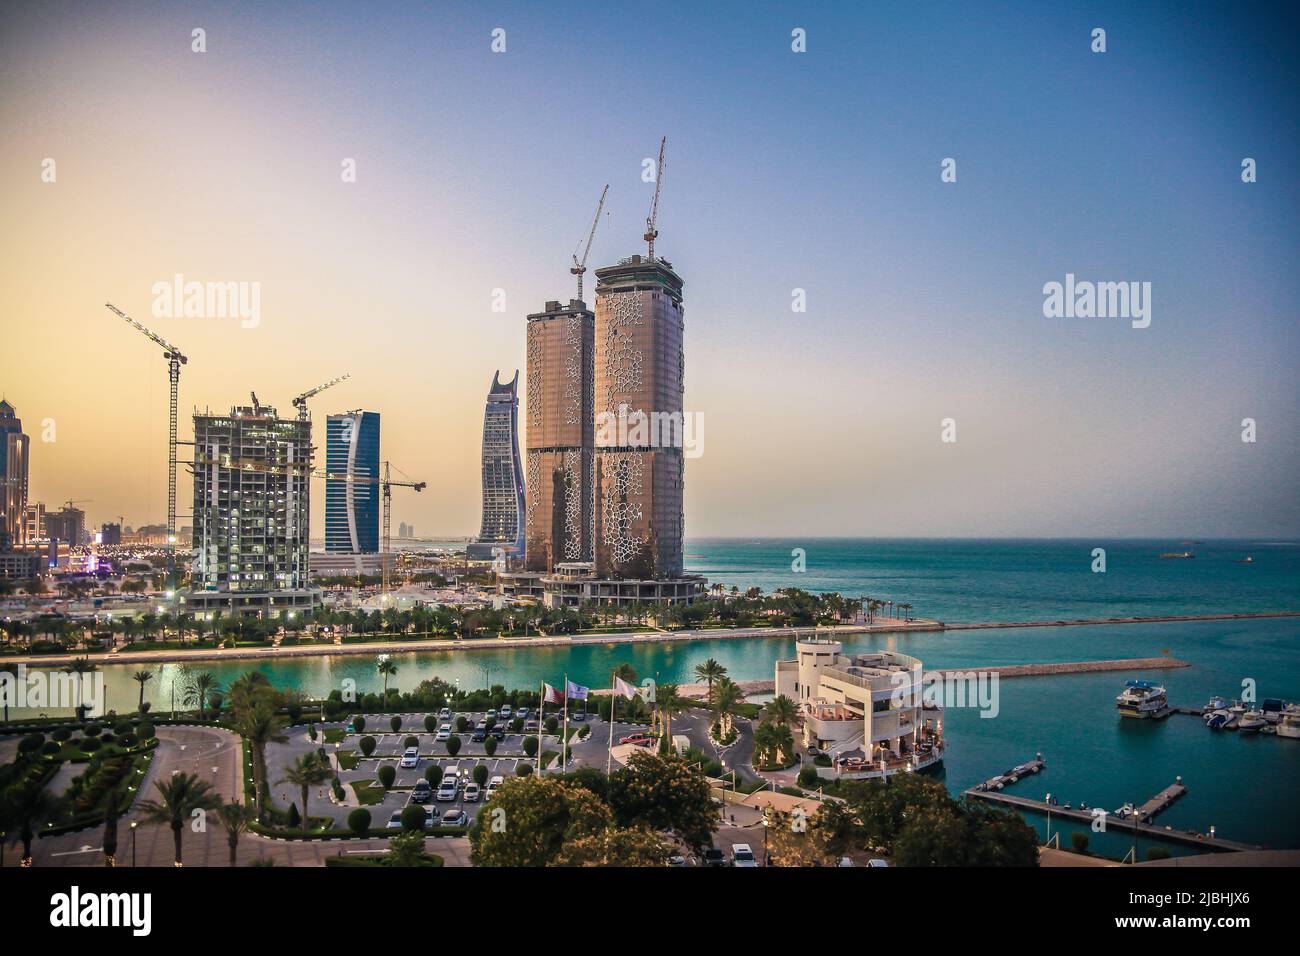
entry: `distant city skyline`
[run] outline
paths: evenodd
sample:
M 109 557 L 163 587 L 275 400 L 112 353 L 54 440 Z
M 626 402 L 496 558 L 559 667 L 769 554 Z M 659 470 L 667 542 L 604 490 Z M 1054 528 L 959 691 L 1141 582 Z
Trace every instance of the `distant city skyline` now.
M 383 455 L 428 489 L 394 501 L 394 517 L 436 537 L 472 538 L 480 524 L 483 385 L 495 369 L 525 369 L 527 314 L 577 292 L 569 257 L 586 232 L 601 184 L 611 183 L 587 276 L 644 249 L 641 235 L 653 188 L 641 173 L 666 133 L 669 153 L 657 248 L 689 282 L 684 407 L 707 421 L 707 447 L 685 465 L 685 537 L 1300 537 L 1300 322 L 1300 186 L 1293 12 L 1269 5 L 895 8 L 664 5 L 630 31 L 626 12 L 580 2 L 558 12 L 522 5 L 311 12 L 240 4 L 197 11 L 144 2 L 130 7 L 5 7 L 0 13 L 0 242 L 0 302 L 6 329 L 0 388 L 30 435 L 28 503 L 84 500 L 88 527 L 165 521 L 167 371 L 156 350 L 102 307 L 109 300 L 185 350 L 179 405 L 183 441 L 194 410 L 245 404 L 250 390 L 287 412 L 291 396 L 346 371 L 352 378 L 312 402 L 317 467 L 324 467 L 327 414 L 361 406 L 384 416 Z M 1079 281 L 1150 283 L 1149 322 L 1044 315 L 1045 285 Z M 259 284 L 257 319 L 155 316 L 153 287 L 178 275 L 201 282 Z M 324 538 L 325 481 L 312 485 L 312 538 Z M 190 525 L 191 480 L 182 468 L 180 525 Z M 1094 27 L 1107 29 L 1106 53 L 1089 50 Z M 793 28 L 807 30 L 807 53 L 791 52 Z M 490 52 L 495 27 L 507 30 L 507 52 Z M 193 29 L 205 30 L 206 53 L 191 52 Z M 1255 161 L 1258 181 L 1242 182 L 1244 159 Z M 940 179 L 950 157 L 957 181 Z

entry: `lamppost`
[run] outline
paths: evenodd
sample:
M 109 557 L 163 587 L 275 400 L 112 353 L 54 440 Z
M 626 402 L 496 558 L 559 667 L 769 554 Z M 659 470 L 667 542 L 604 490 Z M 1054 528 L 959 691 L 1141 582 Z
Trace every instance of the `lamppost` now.
M 130 824 L 132 852 L 132 865 L 133 869 L 137 865 L 136 842 L 136 832 L 139 825 L 137 821 L 132 821 Z
M 1045 795 L 1045 800 L 1047 815 L 1047 838 L 1045 846 L 1049 846 L 1051 843 L 1051 795 L 1050 792 Z

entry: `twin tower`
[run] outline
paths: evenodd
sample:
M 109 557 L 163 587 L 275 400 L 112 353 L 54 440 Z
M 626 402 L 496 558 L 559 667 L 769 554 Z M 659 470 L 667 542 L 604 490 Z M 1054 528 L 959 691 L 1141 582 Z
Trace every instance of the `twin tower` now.
M 593 563 L 597 579 L 643 580 L 680 577 L 683 565 L 683 449 L 645 440 L 643 435 L 602 427 L 603 422 L 635 420 L 638 414 L 683 414 L 684 378 L 682 280 L 666 259 L 637 255 L 598 270 L 594 313 L 580 300 L 547 303 L 545 311 L 527 316 L 526 569 L 547 574 L 564 564 Z

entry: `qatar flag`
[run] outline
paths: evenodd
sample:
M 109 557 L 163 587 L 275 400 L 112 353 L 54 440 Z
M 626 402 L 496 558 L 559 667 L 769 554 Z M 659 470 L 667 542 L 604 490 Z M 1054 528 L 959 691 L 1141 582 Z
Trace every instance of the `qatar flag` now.
M 544 682 L 543 703 L 558 704 L 563 704 L 563 696 L 559 690 Z

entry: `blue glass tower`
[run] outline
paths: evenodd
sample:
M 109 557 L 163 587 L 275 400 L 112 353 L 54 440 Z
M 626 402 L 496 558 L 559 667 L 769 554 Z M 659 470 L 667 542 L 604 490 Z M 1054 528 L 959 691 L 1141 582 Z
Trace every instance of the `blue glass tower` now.
M 357 411 L 327 416 L 326 469 L 331 475 L 347 476 L 326 479 L 325 526 L 325 548 L 328 553 L 377 553 L 379 548 L 380 498 L 380 413 Z

